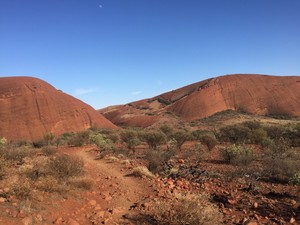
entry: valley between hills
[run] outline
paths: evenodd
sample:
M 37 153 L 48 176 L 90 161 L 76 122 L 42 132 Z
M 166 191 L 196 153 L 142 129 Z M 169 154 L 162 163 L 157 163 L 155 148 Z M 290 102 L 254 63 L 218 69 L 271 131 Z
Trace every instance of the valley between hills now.
M 300 224 L 300 76 L 276 76 L 249 74 L 237 74 L 217 77 L 202 81 L 147 99 L 97 110 L 83 102 L 59 90 L 42 80 L 31 77 L 0 77 L 0 224 L 14 225 L 55 224 L 83 225 L 88 224 L 125 224 L 129 225 L 148 224 L 189 224 L 193 225 L 238 224 L 244 225 L 269 224 Z

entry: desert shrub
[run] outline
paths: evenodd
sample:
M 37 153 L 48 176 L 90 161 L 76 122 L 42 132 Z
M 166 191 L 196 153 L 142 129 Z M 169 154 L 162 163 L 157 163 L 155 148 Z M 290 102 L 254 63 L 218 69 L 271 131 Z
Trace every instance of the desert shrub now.
M 3 146 L 5 146 L 7 143 L 7 139 L 3 137 L 1 138 L 0 139 L 0 147 Z
M 269 138 L 270 137 L 272 139 L 278 139 L 284 136 L 285 131 L 284 127 L 280 126 L 268 126 L 263 129 L 266 130 L 267 133 Z
M 90 190 L 92 188 L 93 184 L 93 180 L 89 179 L 91 178 L 81 177 L 75 177 L 71 179 L 68 182 L 68 184 L 74 187 L 85 190 Z
M 182 130 L 175 132 L 171 137 L 173 141 L 175 146 L 180 150 L 181 150 L 183 144 L 187 141 L 191 139 L 191 136 L 189 132 Z
M 70 145 L 72 145 L 76 147 L 80 147 L 85 145 L 89 143 L 90 143 L 90 132 L 88 131 L 81 131 L 83 132 L 79 132 L 73 135 L 69 138 L 68 143 Z
M 238 124 L 234 125 L 232 125 L 221 128 L 218 134 L 218 139 L 221 141 L 223 141 L 235 143 L 248 143 L 250 138 L 251 138 L 251 129 L 242 125 Z
M 266 155 L 269 156 L 274 159 L 275 158 L 285 158 L 290 151 L 291 148 L 290 147 L 289 141 L 283 138 L 279 138 L 278 140 L 273 140 L 269 145 L 266 151 Z
M 137 131 L 131 130 L 125 130 L 121 132 L 120 137 L 122 141 L 126 143 L 128 149 L 133 151 L 133 153 L 135 153 L 135 149 L 141 142 L 138 135 Z
M 32 193 L 31 192 L 33 189 L 33 185 L 32 181 L 31 181 L 27 179 L 22 179 L 18 181 L 18 182 L 13 185 L 12 190 L 13 193 L 16 197 L 17 198 L 21 200 L 25 200 L 30 198 Z
M 231 164 L 238 165 L 247 165 L 251 163 L 254 159 L 254 157 L 253 152 L 251 148 L 245 145 L 238 145 L 235 144 L 228 146 L 220 152 L 224 160 L 229 163 Z
M 264 177 L 268 180 L 274 182 L 286 183 L 290 182 L 298 184 L 297 183 L 297 175 L 299 175 L 300 167 L 300 160 L 292 157 L 286 157 L 282 158 L 279 157 L 275 158 L 271 158 L 265 159 L 264 168 Z
M 50 132 L 46 132 L 44 135 L 44 139 L 48 146 L 49 144 L 50 146 L 50 143 L 54 140 L 55 136 L 54 134 Z
M 166 124 L 164 125 L 162 125 L 159 129 L 165 134 L 168 139 L 170 139 L 173 133 L 174 128 L 173 127 Z
M 89 128 L 94 132 L 91 132 L 95 134 L 99 134 L 99 133 L 104 135 L 108 138 L 114 143 L 117 143 L 119 141 L 119 137 L 118 133 L 114 130 L 110 129 L 105 129 L 93 128 Z
M 9 164 L 5 158 L 1 157 L 0 158 L 0 180 L 2 180 L 5 176 L 7 172 L 9 165 Z
M 103 151 L 106 151 L 113 150 L 114 146 L 114 145 L 111 139 L 107 138 L 104 134 L 99 134 L 101 133 L 94 135 L 92 135 L 90 139 L 91 139 L 92 142 L 97 145 L 97 147 Z
M 42 148 L 42 153 L 47 156 L 50 156 L 56 154 L 58 150 L 56 150 L 58 149 L 52 146 L 46 146 Z
M 199 141 L 203 144 L 207 146 L 208 150 L 212 150 L 218 143 L 218 142 L 215 136 L 213 135 L 205 134 L 199 137 Z
M 49 169 L 56 178 L 61 179 L 68 179 L 68 178 L 80 175 L 83 171 L 83 166 L 84 164 L 82 160 L 78 158 L 74 158 L 67 155 L 62 155 L 58 156 L 49 163 Z
M 150 130 L 152 131 L 147 131 L 142 134 L 142 139 L 148 144 L 149 148 L 156 150 L 160 145 L 166 142 L 166 136 L 160 131 Z
M 247 127 L 251 130 L 256 130 L 262 128 L 262 124 L 260 122 L 256 121 L 248 120 L 250 121 L 246 121 L 240 124 L 243 125 L 241 126 Z
M 280 140 L 273 140 L 269 147 L 265 151 L 265 155 L 263 159 L 264 161 L 264 171 L 263 175 L 267 180 L 285 183 L 288 183 L 300 170 L 300 158 L 299 153 L 293 151 L 290 146 L 289 141 L 283 138 L 278 139 Z
M 151 214 L 158 224 L 175 225 L 185 225 L 189 224 L 205 225 L 217 225 L 222 223 L 222 214 L 218 210 L 213 204 L 209 202 L 209 198 L 205 195 L 190 195 L 186 196 L 180 195 L 175 199 L 171 199 L 163 200 L 158 202 L 154 205 L 153 210 Z
M 268 135 L 266 131 L 264 129 L 260 128 L 252 130 L 250 138 L 250 142 L 254 144 L 259 144 L 263 146 L 265 144 L 265 140 L 268 139 Z
M 289 182 L 292 184 L 296 185 L 300 185 L 300 171 L 298 171 L 290 178 Z
M 145 156 L 145 159 L 148 163 L 148 167 L 151 172 L 155 173 L 159 173 L 161 174 L 165 172 L 164 169 L 164 165 L 174 156 L 175 152 L 170 150 L 166 151 L 151 151 L 151 150 L 147 152 Z
M 32 156 L 34 153 L 34 151 L 30 148 L 25 146 L 23 147 L 16 147 L 10 146 L 0 147 L 0 157 L 2 157 L 7 160 L 14 161 L 21 161 L 26 157 Z
M 66 186 L 61 185 L 57 179 L 55 177 L 51 176 L 47 176 L 45 177 L 40 177 L 34 184 L 35 188 L 41 191 L 47 192 L 51 193 L 56 192 L 60 193 L 66 191 Z
M 32 146 L 35 148 L 41 148 L 45 146 L 46 146 L 46 144 L 45 140 L 37 140 L 32 142 Z
M 135 167 L 133 170 L 132 174 L 133 176 L 142 177 L 144 176 L 150 178 L 154 177 L 154 175 L 149 171 L 147 167 L 143 166 L 137 166 L 139 167 Z

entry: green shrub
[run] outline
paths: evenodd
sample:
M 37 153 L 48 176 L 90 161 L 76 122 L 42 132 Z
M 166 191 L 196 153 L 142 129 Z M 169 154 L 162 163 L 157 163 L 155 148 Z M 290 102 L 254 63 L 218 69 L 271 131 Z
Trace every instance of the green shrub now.
M 292 184 L 296 185 L 300 185 L 300 171 L 298 171 L 291 177 L 289 182 Z
M 135 149 L 141 142 L 138 135 L 137 131 L 131 130 L 123 130 L 120 135 L 122 142 L 125 142 L 127 146 L 128 149 L 133 151 L 133 153 L 135 153 Z
M 254 159 L 254 157 L 253 152 L 251 148 L 245 145 L 236 145 L 234 144 L 227 147 L 221 151 L 223 158 L 225 161 L 231 164 L 238 165 L 247 165 L 251 163 Z
M 55 136 L 54 134 L 50 132 L 46 132 L 44 135 L 44 139 L 48 146 L 49 144 L 50 146 L 50 143 L 54 140 Z
M 218 210 L 213 204 L 209 202 L 209 198 L 205 195 L 191 195 L 185 196 L 181 195 L 174 199 L 170 199 L 158 201 L 154 206 L 151 214 L 154 218 L 158 224 L 175 225 L 215 225 L 222 224 L 222 214 Z
M 273 182 L 288 183 L 293 183 L 297 184 L 298 181 L 297 181 L 300 169 L 300 162 L 299 158 L 298 160 L 292 157 L 287 157 L 281 158 L 277 157 L 279 158 L 269 158 L 264 160 L 264 175 L 266 179 Z
M 212 150 L 218 143 L 218 142 L 214 135 L 205 134 L 201 136 L 200 135 L 199 139 L 201 143 L 207 146 L 208 150 Z
M 83 166 L 84 164 L 82 160 L 78 158 L 74 158 L 67 155 L 61 155 L 53 159 L 49 164 L 49 169 L 53 175 L 59 179 L 67 179 L 71 177 L 77 176 L 83 173 Z
M 175 132 L 171 137 L 176 147 L 180 150 L 181 150 L 183 144 L 187 141 L 191 139 L 191 135 L 186 131 L 182 130 Z
M 3 137 L 1 138 L 0 139 L 0 146 L 5 146 L 7 143 L 7 139 Z
M 113 150 L 114 146 L 113 141 L 105 136 L 104 134 L 99 134 L 101 133 L 94 135 L 90 136 L 92 137 L 90 138 L 93 143 L 97 145 L 97 147 L 103 151 L 108 151 Z
M 228 142 L 237 143 L 248 143 L 251 137 L 251 133 L 252 133 L 251 129 L 242 125 L 238 124 L 236 125 L 232 125 L 221 128 L 218 134 L 218 136 L 219 140 Z
M 166 141 L 166 136 L 161 131 L 157 131 L 153 130 L 151 131 L 147 131 L 142 134 L 142 139 L 148 144 L 149 148 L 156 150 L 160 145 L 165 143 Z
M 81 131 L 83 132 L 79 132 L 74 135 L 69 139 L 68 144 L 71 145 L 75 146 L 76 147 L 80 147 L 90 143 L 90 132 L 88 131 Z

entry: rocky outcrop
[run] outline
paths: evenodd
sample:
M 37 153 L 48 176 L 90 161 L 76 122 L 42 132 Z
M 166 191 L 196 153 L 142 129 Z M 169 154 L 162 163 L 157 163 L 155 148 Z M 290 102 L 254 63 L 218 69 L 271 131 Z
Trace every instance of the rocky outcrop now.
M 10 140 L 35 140 L 42 139 L 47 131 L 57 135 L 67 132 L 75 132 L 84 130 L 91 127 L 108 128 L 116 128 L 116 126 L 106 119 L 90 106 L 77 99 L 58 90 L 49 84 L 39 79 L 30 77 L 2 77 L 0 80 L 0 136 L 4 137 Z
M 134 118 L 141 118 L 142 115 L 147 116 L 151 115 L 151 117 L 156 116 L 155 120 L 152 120 L 153 123 L 169 114 L 174 114 L 181 119 L 189 120 L 193 120 L 207 117 L 219 112 L 227 110 L 238 110 L 257 115 L 277 115 L 300 116 L 300 76 L 277 76 L 244 74 L 236 74 L 223 76 L 210 79 L 189 85 L 173 91 L 165 93 L 150 99 L 147 99 L 121 106 L 111 107 L 100 111 L 104 116 L 116 124 L 122 123 L 128 125 L 134 124 L 136 126 L 137 122 Z

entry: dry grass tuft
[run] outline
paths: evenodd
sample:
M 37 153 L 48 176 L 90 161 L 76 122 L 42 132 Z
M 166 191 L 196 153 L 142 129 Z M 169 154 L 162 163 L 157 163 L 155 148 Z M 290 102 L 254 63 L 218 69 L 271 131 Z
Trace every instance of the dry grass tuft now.
M 153 178 L 154 176 L 148 169 L 147 167 L 143 166 L 139 166 L 135 168 L 134 167 L 132 174 L 133 175 L 139 177 L 144 177 Z
M 222 224 L 222 215 L 215 206 L 211 203 L 206 195 L 188 195 L 186 196 L 180 195 L 173 199 L 163 200 L 157 203 L 154 207 L 152 213 L 153 218 L 157 221 L 158 224 L 173 225 L 193 224 L 202 225 L 215 225 Z

